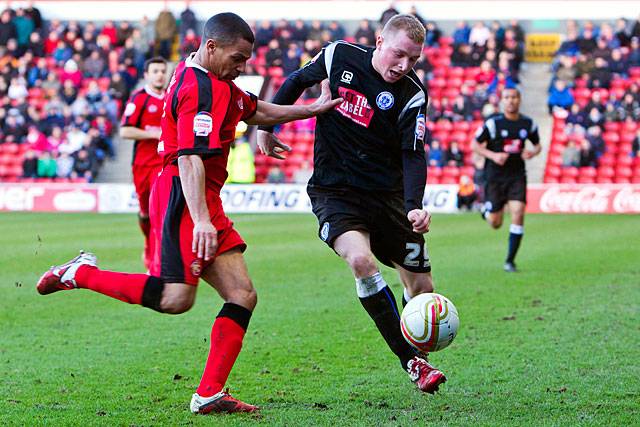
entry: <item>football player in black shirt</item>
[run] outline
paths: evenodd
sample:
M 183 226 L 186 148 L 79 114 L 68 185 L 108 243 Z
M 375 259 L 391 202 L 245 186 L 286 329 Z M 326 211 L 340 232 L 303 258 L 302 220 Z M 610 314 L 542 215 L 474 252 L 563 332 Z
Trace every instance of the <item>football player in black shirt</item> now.
M 319 221 L 319 237 L 347 262 L 355 278 L 357 295 L 389 346 L 420 390 L 433 394 L 446 379 L 443 373 L 433 367 L 404 340 L 400 329 L 398 308 L 393 294 L 379 271 L 375 259 L 397 270 L 405 288 L 403 303 L 420 293 L 433 292 L 430 261 L 423 236 L 429 229 L 431 218 L 422 203 L 426 179 L 426 164 L 424 152 L 426 91 L 412 68 L 421 55 L 425 34 L 424 26 L 411 15 L 398 15 L 388 21 L 377 40 L 375 48 L 339 41 L 329 44 L 307 65 L 289 76 L 274 98 L 274 104 L 293 104 L 305 89 L 328 78 L 333 96 L 344 98 L 343 104 L 317 118 L 314 151 L 314 171 L 307 187 L 313 210 Z M 258 135 L 258 145 L 263 153 L 277 158 L 290 149 L 276 138 L 269 128 L 262 128 Z
M 511 222 L 507 257 L 503 269 L 508 272 L 516 272 L 515 257 L 523 236 L 526 199 L 526 173 L 524 161 L 532 158 L 540 153 L 538 128 L 533 120 L 519 112 L 521 97 L 519 90 L 513 87 L 503 89 L 501 97 L 503 113 L 494 115 L 488 118 L 477 132 L 472 147 L 475 152 L 486 158 L 485 168 L 486 180 L 483 216 L 495 230 L 502 226 L 505 203 L 511 213 Z M 526 140 L 532 141 L 533 150 L 525 149 Z

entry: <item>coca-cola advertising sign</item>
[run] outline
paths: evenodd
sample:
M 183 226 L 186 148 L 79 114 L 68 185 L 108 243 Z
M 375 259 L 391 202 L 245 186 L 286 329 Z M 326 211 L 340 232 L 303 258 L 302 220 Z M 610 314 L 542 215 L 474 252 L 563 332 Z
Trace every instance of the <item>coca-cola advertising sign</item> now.
M 528 202 L 526 211 L 534 213 L 574 213 L 603 214 L 640 214 L 640 185 L 628 184 L 542 184 L 540 185 L 530 185 L 527 194 Z

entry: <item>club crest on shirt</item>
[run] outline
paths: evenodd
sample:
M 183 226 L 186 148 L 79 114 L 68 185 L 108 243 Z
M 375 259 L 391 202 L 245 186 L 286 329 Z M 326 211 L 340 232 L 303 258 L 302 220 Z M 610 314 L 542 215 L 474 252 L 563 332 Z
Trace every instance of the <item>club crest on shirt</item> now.
M 521 139 L 525 139 L 527 138 L 528 134 L 526 129 L 520 129 L 519 131 L 519 135 Z
M 391 108 L 394 104 L 394 99 L 393 95 L 389 92 L 388 91 L 384 91 L 384 92 L 379 93 L 376 98 L 376 103 L 378 107 L 382 110 L 387 110 Z
M 193 130 L 196 136 L 208 136 L 212 132 L 213 128 L 213 119 L 210 113 L 203 111 L 196 113 L 193 122 Z
M 136 109 L 136 105 L 133 103 L 131 102 L 127 104 L 124 111 L 124 115 L 126 116 L 130 116 L 134 113 Z
M 417 139 L 423 141 L 425 136 L 426 128 L 426 124 L 425 117 L 423 114 L 419 114 L 416 119 L 416 122 L 415 135 Z
M 504 129 L 502 129 L 501 132 L 501 136 L 504 138 L 508 136 L 508 130 Z
M 158 107 L 157 106 L 152 104 L 153 105 L 149 105 L 148 110 L 149 113 L 154 113 L 158 111 Z

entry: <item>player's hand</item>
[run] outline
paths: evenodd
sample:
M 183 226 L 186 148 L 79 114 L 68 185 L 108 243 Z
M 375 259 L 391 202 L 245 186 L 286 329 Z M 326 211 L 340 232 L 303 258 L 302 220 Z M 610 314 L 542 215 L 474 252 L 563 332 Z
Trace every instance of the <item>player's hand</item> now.
M 217 231 L 210 221 L 202 221 L 194 224 L 193 235 L 192 250 L 197 256 L 199 258 L 207 261 L 214 257 L 218 246 L 217 237 Z
M 428 233 L 431 221 L 431 217 L 430 213 L 423 209 L 415 209 L 410 211 L 407 215 L 408 220 L 410 221 L 414 232 L 421 234 Z
M 509 156 L 509 154 L 505 152 L 497 152 L 495 153 L 494 153 L 491 160 L 492 160 L 497 164 L 501 166 L 503 166 L 506 162 Z
M 151 136 L 152 139 L 160 139 L 161 137 L 161 128 L 159 127 L 154 127 L 152 128 L 148 128 L 147 131 Z
M 292 151 L 291 147 L 285 144 L 281 141 L 272 133 L 260 130 L 258 130 L 257 137 L 257 144 L 262 154 L 281 160 L 286 158 L 280 154 L 282 153 Z
M 536 154 L 537 156 L 537 152 L 530 150 L 525 150 L 521 153 L 521 157 L 525 160 L 526 160 L 533 158 Z
M 321 82 L 321 94 L 314 103 L 310 104 L 309 107 L 313 115 L 321 114 L 334 108 L 339 105 L 343 102 L 343 98 L 332 99 L 331 91 L 328 78 Z

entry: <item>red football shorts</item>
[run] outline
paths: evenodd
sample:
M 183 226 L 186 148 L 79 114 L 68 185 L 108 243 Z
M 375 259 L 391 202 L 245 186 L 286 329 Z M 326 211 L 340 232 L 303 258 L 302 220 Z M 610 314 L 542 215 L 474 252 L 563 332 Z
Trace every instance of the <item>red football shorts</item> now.
M 164 168 L 153 188 L 151 196 L 151 220 L 152 234 L 155 240 L 154 246 L 155 252 L 149 273 L 154 276 L 160 277 L 169 283 L 184 283 L 192 285 L 197 285 L 201 272 L 214 262 L 215 258 L 205 262 L 192 251 L 193 231 L 194 224 L 190 215 L 183 192 L 177 166 L 172 165 Z M 219 195 L 213 191 L 206 191 L 206 200 L 212 223 L 217 231 L 217 238 L 218 244 L 216 256 L 235 248 L 246 249 L 246 245 L 240 235 L 233 227 L 232 221 L 225 215 Z
M 157 178 L 159 173 L 162 169 L 162 165 L 152 166 L 153 167 L 143 166 L 137 166 L 137 165 L 132 168 L 133 178 L 135 189 L 138 199 L 140 208 L 139 209 L 141 216 L 149 216 L 149 204 L 152 186 Z

